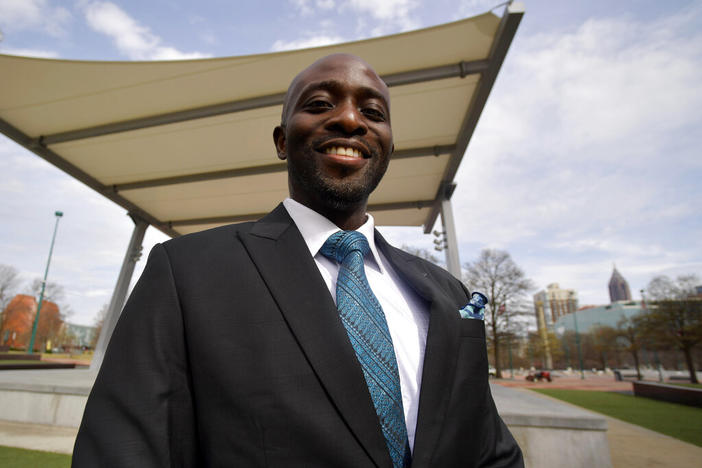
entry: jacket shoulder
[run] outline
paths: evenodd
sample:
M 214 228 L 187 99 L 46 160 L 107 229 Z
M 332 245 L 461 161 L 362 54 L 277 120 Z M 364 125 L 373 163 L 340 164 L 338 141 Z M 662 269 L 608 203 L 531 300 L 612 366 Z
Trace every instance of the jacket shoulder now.
M 462 301 L 465 296 L 466 302 L 470 295 L 464 284 L 444 268 L 425 259 L 405 251 L 399 248 L 387 244 L 387 248 L 392 249 L 395 255 L 413 263 L 426 272 L 427 276 L 433 280 L 436 284 L 440 285 L 443 290 L 456 296 Z
M 163 245 L 169 253 L 178 252 L 183 250 L 200 249 L 207 246 L 219 246 L 223 243 L 230 243 L 238 238 L 238 234 L 250 231 L 255 222 L 244 222 L 222 226 L 184 235 L 165 241 Z

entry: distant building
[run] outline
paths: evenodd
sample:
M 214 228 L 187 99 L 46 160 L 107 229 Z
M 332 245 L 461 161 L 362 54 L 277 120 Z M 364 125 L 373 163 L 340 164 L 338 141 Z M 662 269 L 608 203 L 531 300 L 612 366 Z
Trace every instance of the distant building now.
M 65 338 L 64 347 L 79 348 L 87 348 L 93 346 L 94 344 L 97 328 L 93 326 L 89 326 L 67 323 L 67 321 L 64 325 Z
M 618 323 L 623 317 L 630 318 L 643 312 L 640 302 L 629 301 L 627 302 L 619 302 L 608 305 L 599 306 L 582 309 L 577 311 L 577 325 L 579 333 L 587 333 L 596 328 L 605 326 L 609 327 L 616 328 Z M 575 331 L 575 318 L 571 315 L 560 317 L 554 324 L 554 329 L 559 335 L 566 331 Z
M 572 289 L 561 289 L 558 283 L 552 283 L 547 286 L 545 290 L 540 291 L 533 296 L 538 329 L 541 330 L 543 326 L 548 330 L 553 330 L 553 324 L 562 316 L 572 313 L 578 309 L 578 303 L 577 292 Z
M 627 282 L 614 266 L 612 275 L 609 282 L 610 303 L 614 303 L 618 301 L 631 301 L 631 295 L 628 283 Z

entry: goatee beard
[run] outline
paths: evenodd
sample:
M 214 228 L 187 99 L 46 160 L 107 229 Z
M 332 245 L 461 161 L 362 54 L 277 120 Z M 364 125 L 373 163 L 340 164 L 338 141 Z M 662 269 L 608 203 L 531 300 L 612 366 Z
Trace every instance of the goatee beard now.
M 350 180 L 327 177 L 319 169 L 313 146 L 311 145 L 305 149 L 304 153 L 308 159 L 301 164 L 295 163 L 293 159 L 288 158 L 288 170 L 291 183 L 296 186 L 303 187 L 305 192 L 318 194 L 318 198 L 326 207 L 335 211 L 345 211 L 355 208 L 361 203 L 365 203 L 369 196 L 379 183 L 387 169 L 387 161 L 384 167 L 369 167 L 361 179 Z M 369 164 L 373 164 L 380 157 L 373 152 Z

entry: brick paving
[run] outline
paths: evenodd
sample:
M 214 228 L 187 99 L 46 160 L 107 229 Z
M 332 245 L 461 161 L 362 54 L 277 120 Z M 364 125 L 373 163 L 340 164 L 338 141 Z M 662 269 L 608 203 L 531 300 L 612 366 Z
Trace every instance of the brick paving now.
M 514 387 L 531 389 L 546 388 L 581 390 L 606 391 L 621 392 L 632 392 L 633 388 L 631 381 L 616 381 L 613 375 L 598 375 L 591 372 L 585 372 L 585 379 L 581 379 L 579 372 L 572 374 L 556 373 L 552 374 L 553 378 L 552 382 L 544 381 L 538 382 L 530 382 L 525 379 L 526 374 L 515 374 L 514 380 L 508 379 L 495 379 L 491 382 L 507 387 Z

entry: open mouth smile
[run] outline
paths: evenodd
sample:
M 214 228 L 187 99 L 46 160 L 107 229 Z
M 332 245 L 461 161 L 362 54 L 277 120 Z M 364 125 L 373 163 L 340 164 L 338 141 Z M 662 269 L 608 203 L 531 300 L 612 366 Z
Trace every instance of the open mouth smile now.
M 338 155 L 357 158 L 362 158 L 365 156 L 359 150 L 354 148 L 348 147 L 329 147 L 324 150 L 324 152 L 329 155 Z
M 369 159 L 371 156 L 365 145 L 353 141 L 340 141 L 329 141 L 319 147 L 318 151 L 322 152 L 329 156 L 333 156 L 356 159 Z

